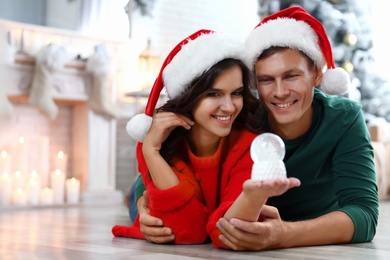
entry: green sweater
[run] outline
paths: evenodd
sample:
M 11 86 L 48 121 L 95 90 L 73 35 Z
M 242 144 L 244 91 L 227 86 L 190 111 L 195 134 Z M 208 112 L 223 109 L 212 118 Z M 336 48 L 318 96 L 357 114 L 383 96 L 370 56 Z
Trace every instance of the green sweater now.
M 355 231 L 352 241 L 354 243 L 371 241 L 375 236 L 379 210 L 379 204 L 377 191 L 375 167 L 373 159 L 373 149 L 371 145 L 370 136 L 359 104 L 345 98 L 337 96 L 329 96 L 316 89 L 313 104 L 314 110 L 312 123 L 309 131 L 299 138 L 291 140 L 284 140 L 286 147 L 286 155 L 284 159 L 288 177 L 295 177 L 301 180 L 301 187 L 290 190 L 281 196 L 270 198 L 266 203 L 277 207 L 283 220 L 291 221 L 310 219 L 317 217 L 335 210 L 343 211 L 351 217 L 355 227 Z
M 286 147 L 286 155 L 284 159 L 288 177 L 295 177 L 301 180 L 301 186 L 290 190 L 281 196 L 269 198 L 267 204 L 277 207 L 283 220 L 292 221 L 311 219 L 336 210 L 342 211 L 349 215 L 354 222 L 355 232 L 351 242 L 355 243 L 371 241 L 375 235 L 379 212 L 379 203 L 377 191 L 375 167 L 373 159 L 373 149 L 371 145 L 369 133 L 359 104 L 345 98 L 337 96 L 329 96 L 316 89 L 313 104 L 314 111 L 312 124 L 308 132 L 295 140 L 284 140 Z M 144 188 L 141 178 L 138 179 L 136 193 L 136 198 L 142 195 Z

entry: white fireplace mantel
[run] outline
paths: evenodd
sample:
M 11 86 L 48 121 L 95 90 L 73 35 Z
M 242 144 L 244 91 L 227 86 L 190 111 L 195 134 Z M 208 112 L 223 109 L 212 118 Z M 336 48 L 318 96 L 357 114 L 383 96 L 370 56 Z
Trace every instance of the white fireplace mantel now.
M 116 168 L 116 119 L 97 113 L 90 109 L 88 102 L 91 88 L 92 76 L 85 69 L 85 62 L 74 60 L 66 63 L 63 69 L 53 74 L 53 99 L 58 105 L 63 104 L 72 106 L 73 113 L 72 118 L 72 141 L 72 175 L 81 181 L 81 201 L 85 204 L 122 203 L 123 199 L 123 194 L 115 188 Z M 6 55 L 0 58 L 0 87 L 5 88 L 11 102 L 28 102 L 29 87 L 32 85 L 35 59 L 32 55 L 14 54 L 11 60 Z M 36 35 L 49 35 L 53 33 L 53 29 L 49 29 L 9 22 L 0 21 L 0 41 L 4 41 L 9 33 L 24 30 L 28 30 Z M 84 49 L 88 42 L 92 50 L 95 45 L 102 44 L 102 40 L 64 33 L 54 31 L 54 33 L 61 36 L 64 42 L 83 42 Z M 109 48 L 119 50 L 123 47 L 123 43 L 109 42 Z M 7 44 L 1 43 L 0 47 L 7 48 Z M 78 46 L 72 46 L 74 50 Z M 113 55 L 120 55 L 119 52 Z M 115 92 L 112 97 L 115 99 Z

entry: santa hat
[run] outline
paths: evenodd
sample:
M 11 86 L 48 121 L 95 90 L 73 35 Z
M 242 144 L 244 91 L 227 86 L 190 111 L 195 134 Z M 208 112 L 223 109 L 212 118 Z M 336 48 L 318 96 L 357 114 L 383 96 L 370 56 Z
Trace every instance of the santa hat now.
M 165 60 L 151 90 L 145 110 L 145 113 L 137 115 L 130 120 L 127 124 L 126 129 L 129 135 L 136 140 L 142 142 L 150 128 L 152 121 L 153 112 L 155 108 L 161 92 L 164 86 L 169 99 L 177 98 L 185 91 L 191 81 L 202 74 L 220 61 L 227 58 L 233 58 L 241 60 L 249 67 L 250 61 L 249 56 L 245 49 L 245 45 L 239 41 L 221 33 L 203 29 L 198 31 L 187 37 L 179 43 L 176 46 L 168 55 Z
M 266 17 L 261 21 L 249 35 L 245 43 L 252 61 L 251 66 L 253 67 L 257 59 L 263 51 L 271 47 L 287 47 L 300 50 L 313 60 L 317 66 L 326 70 L 321 85 L 321 89 L 328 94 L 337 95 L 345 94 L 348 90 L 350 83 L 350 76 L 344 69 L 335 67 L 335 63 L 333 57 L 331 45 L 325 30 L 322 24 L 305 10 L 298 6 L 293 6 L 282 10 Z

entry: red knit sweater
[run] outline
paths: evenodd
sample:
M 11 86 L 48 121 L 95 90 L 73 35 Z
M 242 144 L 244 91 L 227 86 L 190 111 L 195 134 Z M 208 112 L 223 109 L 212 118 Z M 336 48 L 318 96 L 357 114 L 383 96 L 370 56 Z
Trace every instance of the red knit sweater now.
M 187 145 L 183 146 L 184 151 L 174 158 L 172 168 L 179 178 L 180 183 L 174 187 L 166 190 L 160 190 L 156 188 L 148 175 L 148 170 L 142 152 L 142 144 L 137 144 L 137 152 L 138 166 L 146 188 L 149 193 L 149 207 L 151 215 L 162 219 L 165 226 L 170 227 L 175 235 L 175 244 L 192 244 L 203 243 L 210 237 L 215 247 L 224 247 L 217 237 L 221 234 L 215 225 L 218 219 L 222 217 L 242 191 L 243 182 L 250 178 L 253 162 L 250 156 L 250 146 L 253 140 L 257 135 L 246 130 L 232 130 L 231 134 L 221 142 L 216 153 L 210 157 L 196 157 L 190 150 Z M 114 235 L 138 238 L 144 238 L 139 229 L 139 216 L 132 227 L 114 226 L 113 231 Z

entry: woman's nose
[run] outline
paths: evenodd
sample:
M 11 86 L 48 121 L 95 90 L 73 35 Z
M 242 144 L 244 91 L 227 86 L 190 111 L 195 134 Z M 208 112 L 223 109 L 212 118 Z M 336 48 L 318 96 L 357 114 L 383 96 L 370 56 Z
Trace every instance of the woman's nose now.
M 224 111 L 234 111 L 234 104 L 230 96 L 229 97 L 223 98 L 221 106 L 221 109 Z

